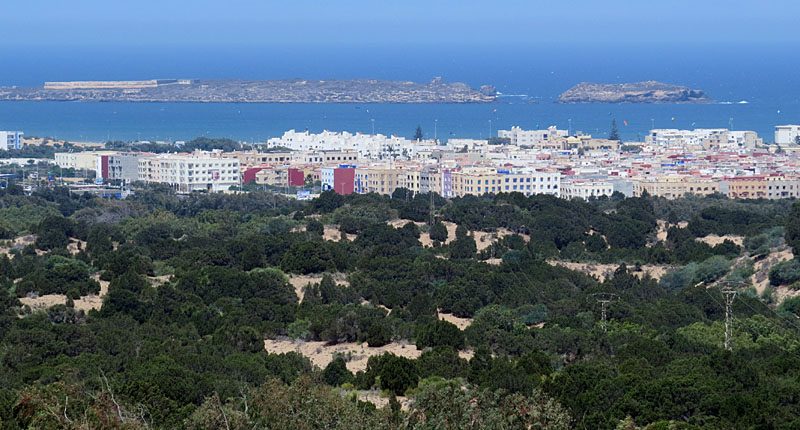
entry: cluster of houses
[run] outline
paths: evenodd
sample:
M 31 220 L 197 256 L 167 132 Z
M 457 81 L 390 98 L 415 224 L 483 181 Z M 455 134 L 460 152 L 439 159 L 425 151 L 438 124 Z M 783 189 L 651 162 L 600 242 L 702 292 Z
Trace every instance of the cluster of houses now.
M 650 131 L 643 142 L 618 142 L 550 127 L 545 130 L 524 130 L 518 127 L 498 131 L 498 139 L 411 140 L 402 137 L 326 131 L 321 133 L 289 131 L 248 151 L 224 152 L 220 151 L 160 154 L 108 151 L 57 153 L 54 162 L 62 167 L 95 170 L 98 178 L 111 183 L 139 181 L 166 184 L 178 192 L 223 191 L 250 184 L 293 187 L 303 187 L 318 181 L 323 189 L 342 194 L 359 193 L 391 194 L 400 187 L 416 193 L 434 192 L 445 197 L 516 192 L 526 195 L 547 194 L 568 199 L 609 197 L 616 192 L 635 197 L 646 193 L 667 198 L 720 193 L 732 198 L 797 198 L 800 190 L 800 126 L 777 126 L 774 143 L 765 145 L 755 132 L 720 129 L 656 129 Z

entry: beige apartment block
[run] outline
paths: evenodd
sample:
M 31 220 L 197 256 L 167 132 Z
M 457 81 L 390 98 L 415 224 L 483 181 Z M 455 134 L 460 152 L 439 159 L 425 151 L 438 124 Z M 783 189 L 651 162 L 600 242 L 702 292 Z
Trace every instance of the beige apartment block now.
M 355 184 L 356 192 L 364 194 L 373 192 L 380 194 L 391 195 L 397 188 L 401 187 L 400 183 L 407 184 L 407 171 L 402 167 L 396 166 L 380 165 L 378 166 L 369 166 L 356 168 L 355 175 Z
M 688 194 L 706 196 L 715 193 L 720 192 L 720 182 L 709 178 L 705 178 L 690 176 L 662 176 L 650 178 L 639 178 L 633 180 L 633 195 L 637 197 L 641 196 L 645 190 L 652 196 L 656 196 L 671 199 L 682 197 Z
M 773 199 L 798 198 L 798 181 L 795 179 L 788 179 L 782 176 L 773 177 L 765 176 L 745 176 L 743 177 L 733 177 L 727 179 L 728 187 L 728 197 L 738 199 L 756 199 L 761 198 L 775 200 Z
M 556 172 L 531 170 L 527 171 L 519 171 L 505 170 L 487 167 L 468 167 L 461 170 L 452 172 L 452 193 L 454 197 L 460 197 L 468 195 L 480 196 L 486 194 L 494 194 L 502 192 L 519 192 L 527 196 L 538 194 L 560 195 L 560 173 Z
M 267 164 L 278 165 L 291 163 L 292 159 L 292 152 L 276 152 L 266 153 L 251 151 L 235 151 L 221 154 L 223 158 L 231 158 L 239 160 L 240 166 L 257 166 Z

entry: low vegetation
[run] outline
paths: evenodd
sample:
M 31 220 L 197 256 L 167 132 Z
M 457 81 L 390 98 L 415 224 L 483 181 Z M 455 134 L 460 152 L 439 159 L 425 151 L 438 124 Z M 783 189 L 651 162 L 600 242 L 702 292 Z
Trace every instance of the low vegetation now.
M 8 294 L 0 294 L 0 428 L 191 428 L 337 428 L 370 429 L 479 428 L 570 429 L 663 428 L 702 429 L 798 428 L 800 389 L 800 300 L 788 296 L 769 304 L 743 289 L 734 302 L 733 351 L 723 348 L 725 312 L 720 281 L 749 282 L 765 257 L 786 243 L 796 249 L 800 208 L 783 202 L 731 202 L 721 198 L 695 199 L 613 198 L 585 202 L 516 194 L 444 200 L 434 195 L 435 213 L 430 214 L 430 196 L 337 195 L 329 192 L 310 202 L 296 202 L 261 192 L 233 195 L 196 194 L 180 197 L 157 187 L 141 189 L 123 202 L 71 195 L 58 187 L 26 195 L 14 184 L 0 191 L 0 212 L 6 211 L 4 241 L 32 233 L 29 245 L 8 243 L 7 256 L 0 256 L 0 282 Z M 336 355 L 322 369 L 298 352 L 268 353 L 264 340 L 382 348 L 401 343 L 414 355 L 372 354 L 360 369 L 351 368 L 352 354 Z M 800 279 L 794 258 L 769 270 L 770 296 Z M 19 297 L 65 293 L 69 301 L 44 310 L 25 309 Z M 553 260 L 614 265 L 603 280 L 556 264 Z M 77 311 L 71 301 L 99 294 L 98 279 L 109 282 L 100 310 Z M 671 269 L 660 281 L 639 271 L 647 263 Z M 507 231 L 479 251 L 476 234 Z M 367 392 L 383 393 L 388 405 L 381 408 L 362 400 Z M 614 293 L 603 320 L 596 293 Z M 463 328 L 442 320 L 441 312 L 470 320 Z M 697 239 L 711 235 L 740 237 L 711 245 Z M 316 280 L 303 288 L 293 286 L 287 274 Z M 326 239 L 332 225 L 344 234 Z M 662 224 L 667 238 L 657 239 Z M 162 283 L 149 281 L 167 273 Z M 406 219 L 394 227 L 387 221 Z

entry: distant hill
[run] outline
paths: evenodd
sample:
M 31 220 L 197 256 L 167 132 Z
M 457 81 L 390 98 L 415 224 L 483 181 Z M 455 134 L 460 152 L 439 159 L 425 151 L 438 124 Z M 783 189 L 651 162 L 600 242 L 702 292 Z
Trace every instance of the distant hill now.
M 555 103 L 573 104 L 582 103 L 705 103 L 714 102 L 701 90 L 693 89 L 683 86 L 668 84 L 655 81 L 640 82 L 619 84 L 610 84 L 583 82 L 574 86 L 560 95 Z
M 475 90 L 466 84 L 457 82 L 449 83 L 436 78 L 427 83 L 365 79 L 343 80 L 312 80 L 298 79 L 276 80 L 198 80 L 176 79 L 137 81 L 95 81 L 49 82 L 42 87 L 0 87 L 0 100 L 49 101 L 113 101 L 136 102 L 220 102 L 291 103 L 483 103 L 496 101 L 495 87 L 485 86 Z

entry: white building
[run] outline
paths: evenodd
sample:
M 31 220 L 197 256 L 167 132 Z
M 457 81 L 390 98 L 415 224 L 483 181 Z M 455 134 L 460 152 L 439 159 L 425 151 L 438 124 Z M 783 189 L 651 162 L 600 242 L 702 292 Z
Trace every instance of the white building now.
M 358 155 L 355 151 L 349 150 L 322 150 L 318 151 L 294 151 L 292 154 L 292 161 L 296 163 L 307 164 L 341 164 L 356 163 L 358 160 Z
M 658 146 L 676 146 L 699 145 L 703 141 L 715 135 L 728 132 L 728 129 L 699 129 L 689 130 L 667 129 L 652 129 L 646 138 L 646 144 Z
M 524 130 L 517 126 L 513 126 L 510 130 L 498 130 L 498 137 L 503 138 L 508 138 L 511 145 L 536 145 L 542 142 L 546 142 L 555 139 L 567 137 L 570 133 L 566 130 L 558 130 L 554 125 L 545 130 Z
M 356 152 L 359 158 L 376 159 L 411 159 L 422 148 L 428 148 L 432 145 L 431 141 L 416 142 L 397 136 L 387 136 L 380 134 L 373 135 L 358 133 L 324 131 L 317 134 L 313 134 L 306 131 L 300 133 L 290 129 L 282 137 L 268 139 L 267 148 L 285 147 L 293 151 L 334 151 L 351 150 Z
M 322 191 L 331 190 L 334 186 L 334 173 L 335 167 L 322 167 L 320 173 L 321 187 Z
M 646 138 L 646 144 L 651 145 L 665 147 L 682 147 L 700 145 L 707 149 L 714 149 L 729 150 L 753 148 L 763 143 L 762 139 L 759 138 L 756 132 L 747 130 L 735 131 L 731 131 L 727 129 L 699 129 L 689 130 L 667 129 L 652 129 Z
M 238 159 L 232 158 L 222 158 L 219 151 L 208 152 L 202 151 L 197 151 L 191 154 L 165 154 L 140 158 L 138 164 L 138 177 L 140 181 L 165 184 L 180 192 L 207 191 L 211 192 L 226 191 L 232 186 L 240 184 L 240 163 Z
M 55 153 L 55 164 L 62 168 L 69 168 L 85 170 L 93 170 L 97 169 L 98 163 L 98 157 L 105 156 L 111 156 L 119 153 L 116 151 L 82 151 L 80 152 L 65 152 Z
M 596 198 L 602 196 L 611 197 L 614 191 L 614 184 L 607 181 L 571 179 L 573 180 L 564 181 L 561 186 L 561 196 L 566 199 L 570 200 L 576 198 L 586 200 L 592 197 Z
M 98 178 L 102 178 L 108 181 L 122 181 L 130 183 L 138 180 L 138 161 L 143 158 L 151 157 L 155 154 L 147 153 L 122 152 L 110 155 L 97 155 L 95 171 Z
M 780 126 L 776 126 L 774 136 L 774 143 L 778 145 L 790 145 L 795 144 L 795 140 L 800 134 L 800 125 L 784 125 Z
M 24 145 L 23 139 L 24 133 L 17 131 L 0 131 L 0 150 L 19 149 L 23 147 Z

